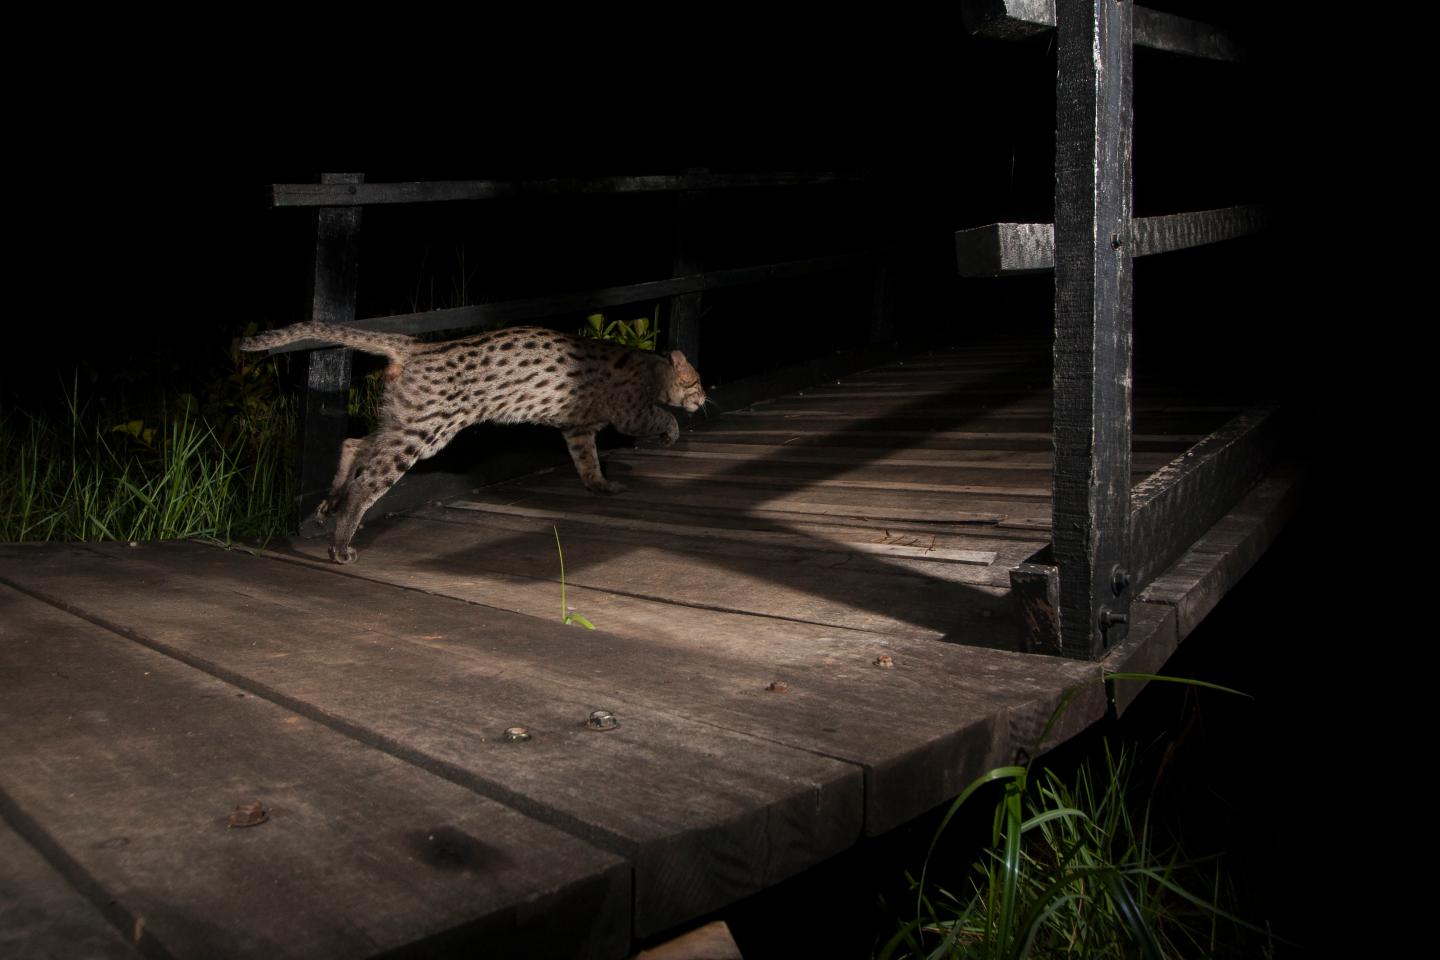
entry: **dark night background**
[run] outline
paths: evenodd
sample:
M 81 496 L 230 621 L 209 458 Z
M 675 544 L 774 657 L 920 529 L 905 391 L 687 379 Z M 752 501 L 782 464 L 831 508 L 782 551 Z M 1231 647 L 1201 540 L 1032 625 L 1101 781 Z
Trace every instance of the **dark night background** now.
M 991 222 L 1052 220 L 1055 55 L 1048 35 L 1013 45 L 967 37 L 954 4 L 949 11 L 780 23 L 773 17 L 661 26 L 644 42 L 611 24 L 487 24 L 345 45 L 361 27 L 340 27 L 329 56 L 278 36 L 227 51 L 196 41 L 168 58 L 75 55 L 88 65 L 86 93 L 35 93 L 22 100 L 11 273 L 21 304 L 11 310 L 0 372 L 0 411 L 55 405 L 72 374 L 106 403 L 163 387 L 193 391 L 226 369 L 229 344 L 248 323 L 275 326 L 304 319 L 313 215 L 266 207 L 267 184 L 314 181 L 321 170 L 363 170 L 367 180 L 544 178 L 661 173 L 700 167 L 721 171 L 864 169 L 882 173 L 885 187 L 746 192 L 716 203 L 706 265 L 714 268 L 842 252 L 881 232 L 907 244 L 897 323 L 902 336 L 918 344 L 1050 324 L 1051 278 L 976 281 L 955 276 L 952 231 Z M 1295 397 L 1316 426 L 1337 415 L 1336 352 L 1325 332 L 1347 312 L 1352 298 L 1324 227 L 1343 204 L 1326 135 L 1338 74 L 1320 37 L 1326 23 L 1288 24 L 1261 3 L 1152 2 L 1150 6 L 1229 26 L 1248 39 L 1257 61 L 1245 71 L 1136 50 L 1135 213 L 1140 216 L 1269 200 L 1278 224 L 1268 236 L 1136 262 L 1136 386 L 1145 386 L 1147 357 L 1183 356 L 1191 368 Z M 1336 776 L 1325 768 L 1343 719 L 1317 707 L 1322 664 L 1293 652 L 1300 638 L 1329 645 L 1330 614 L 1314 604 L 1308 564 L 1325 543 L 1315 517 L 1334 490 L 1317 479 L 1306 512 L 1189 643 L 1175 669 L 1253 691 L 1256 705 L 1212 706 L 1202 759 L 1262 908 L 1295 937 L 1331 939 L 1319 877 L 1338 825 L 1314 806 L 1278 817 Z M 427 309 L 465 274 L 471 299 L 498 300 L 661 278 L 669 272 L 674 199 L 663 194 L 366 209 L 361 227 L 360 316 Z M 701 370 L 709 384 L 860 342 L 869 280 L 821 280 L 714 296 L 702 330 Z M 855 889 L 882 860 L 854 858 L 736 914 L 750 928 L 787 909 L 799 944 L 846 946 L 849 931 L 822 918 L 869 906 L 873 890 Z M 1161 731 L 1181 709 L 1172 694 L 1159 690 L 1142 713 Z

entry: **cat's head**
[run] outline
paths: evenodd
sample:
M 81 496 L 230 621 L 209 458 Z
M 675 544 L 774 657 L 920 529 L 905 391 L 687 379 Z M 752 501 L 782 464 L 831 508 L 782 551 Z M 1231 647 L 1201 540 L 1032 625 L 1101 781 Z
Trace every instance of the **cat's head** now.
M 667 405 L 680 407 L 689 412 L 695 412 L 705 403 L 706 397 L 698 373 L 679 350 L 670 352 L 671 373 L 662 402 Z

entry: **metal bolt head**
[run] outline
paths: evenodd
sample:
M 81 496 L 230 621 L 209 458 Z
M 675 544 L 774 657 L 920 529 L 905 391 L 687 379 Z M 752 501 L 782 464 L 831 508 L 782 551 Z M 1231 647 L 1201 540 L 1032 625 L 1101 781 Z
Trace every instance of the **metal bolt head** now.
M 1110 608 L 1102 606 L 1099 612 L 1099 625 L 1102 630 L 1108 630 L 1111 626 L 1122 625 L 1128 623 L 1128 615 L 1111 611 Z
M 606 710 L 594 710 L 590 715 L 586 723 L 587 728 L 595 730 L 610 730 L 616 728 L 619 724 L 618 718 L 611 712 Z
M 514 726 L 504 730 L 504 739 L 508 742 L 524 742 L 531 739 L 531 735 L 526 727 L 520 726 Z
M 1124 592 L 1128 587 L 1131 581 L 1130 573 L 1117 564 L 1112 570 L 1112 574 L 1111 583 L 1114 594 L 1118 596 Z

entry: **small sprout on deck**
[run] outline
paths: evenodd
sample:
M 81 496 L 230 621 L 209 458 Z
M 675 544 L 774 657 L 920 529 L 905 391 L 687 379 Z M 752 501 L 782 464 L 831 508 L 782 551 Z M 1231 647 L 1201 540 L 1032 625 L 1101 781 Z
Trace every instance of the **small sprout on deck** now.
M 619 726 L 618 718 L 611 712 L 606 710 L 593 710 L 586 723 L 587 728 L 595 730 L 610 730 Z
M 552 529 L 554 533 L 559 557 L 561 593 L 562 621 L 565 625 L 577 624 L 589 630 L 596 630 L 594 624 L 585 617 L 577 613 L 572 612 L 566 603 L 565 590 L 564 560 L 557 528 L 552 525 Z

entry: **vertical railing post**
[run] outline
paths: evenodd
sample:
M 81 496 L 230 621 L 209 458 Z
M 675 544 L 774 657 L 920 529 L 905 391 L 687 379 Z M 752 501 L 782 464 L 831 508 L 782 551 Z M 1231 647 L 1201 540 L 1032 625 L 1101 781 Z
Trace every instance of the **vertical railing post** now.
M 676 228 L 672 271 L 674 276 L 694 275 L 704 271 L 703 224 L 707 193 L 701 190 L 680 191 L 676 199 Z M 693 366 L 700 367 L 699 348 L 699 331 L 702 308 L 702 293 L 696 292 L 673 296 L 669 309 L 667 342 L 670 348 L 681 350 Z
M 1055 219 L 1055 271 L 1053 555 L 1060 572 L 1061 652 L 1094 660 L 1123 637 L 1129 610 L 1128 565 L 1131 506 L 1131 256 L 1128 234 L 1131 216 L 1132 0 L 1056 0 L 1058 66 Z
M 348 429 L 347 403 L 351 372 L 351 350 L 344 348 L 314 350 L 309 353 L 303 417 L 299 471 L 300 478 L 297 526 L 308 518 L 327 491 L 336 467 L 339 449 Z M 310 320 L 346 324 L 355 320 L 359 234 L 362 207 L 323 207 L 318 210 L 310 314 Z M 325 173 L 321 183 L 363 183 L 363 173 Z

